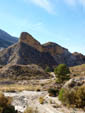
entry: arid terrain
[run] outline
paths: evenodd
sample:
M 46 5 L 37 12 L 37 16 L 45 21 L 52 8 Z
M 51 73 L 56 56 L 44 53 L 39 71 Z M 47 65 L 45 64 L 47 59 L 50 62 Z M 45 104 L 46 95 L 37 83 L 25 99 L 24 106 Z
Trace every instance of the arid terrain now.
M 38 112 L 41 113 L 85 113 L 85 112 L 80 109 L 76 109 L 68 108 L 64 107 L 58 99 L 59 98 L 53 97 L 49 97 L 47 92 L 45 91 L 38 92 L 34 91 L 21 91 L 23 92 L 11 93 L 5 93 L 6 96 L 10 96 L 13 97 L 13 101 L 12 103 L 15 107 L 15 109 L 21 112 L 25 112 L 24 111 L 26 108 L 28 106 L 36 109 L 37 107 Z M 44 100 L 43 104 L 40 104 L 39 99 L 40 98 L 42 98 L 40 97 L 44 98 Z
M 32 109 L 30 110 L 36 109 L 38 113 L 85 113 L 85 101 L 84 103 L 85 96 L 84 98 L 85 90 L 85 56 L 82 54 L 76 52 L 74 53 L 69 52 L 68 49 L 65 48 L 55 43 L 51 42 L 45 43 L 46 44 L 41 44 L 29 34 L 25 32 L 21 33 L 20 38 L 18 42 L 12 45 L 7 48 L 1 50 L 0 53 L 0 92 L 1 92 L 7 97 L 12 97 L 12 103 L 11 103 L 17 111 L 16 113 L 29 113 L 28 111 L 26 112 L 24 111 L 28 108 Z M 67 102 L 65 104 L 64 98 Z M 31 111 L 30 111 L 30 113 L 36 113 Z M 71 97 L 74 96 L 73 98 Z

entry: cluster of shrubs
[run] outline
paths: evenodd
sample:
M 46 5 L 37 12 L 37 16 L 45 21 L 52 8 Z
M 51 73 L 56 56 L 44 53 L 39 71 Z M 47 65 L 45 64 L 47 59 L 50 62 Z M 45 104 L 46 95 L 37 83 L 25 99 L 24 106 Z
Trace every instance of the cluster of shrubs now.
M 54 96 L 52 97 L 58 96 L 59 100 L 63 103 L 63 105 L 70 107 L 83 108 L 85 109 L 85 84 L 84 86 L 76 87 L 72 89 L 68 90 L 70 89 L 65 88 L 61 88 L 60 92 L 58 89 L 52 89 L 52 88 L 48 90 L 49 96 Z
M 85 86 L 79 86 L 81 87 L 77 87 L 74 89 L 69 90 L 69 89 L 62 88 L 59 93 L 59 98 L 62 102 L 64 105 L 69 106 L 80 108 L 85 108 Z
M 1 92 L 0 94 L 0 113 L 19 113 L 15 110 L 14 106 L 11 105 L 12 99 L 13 98 L 5 97 Z

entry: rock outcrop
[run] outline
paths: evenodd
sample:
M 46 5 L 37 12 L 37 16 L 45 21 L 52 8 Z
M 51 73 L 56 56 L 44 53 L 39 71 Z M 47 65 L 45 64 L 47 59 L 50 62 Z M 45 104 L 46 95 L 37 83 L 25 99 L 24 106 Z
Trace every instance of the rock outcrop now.
M 22 43 L 24 43 L 32 47 L 41 52 L 43 51 L 43 49 L 42 45 L 29 34 L 25 32 L 21 33 L 21 34 L 19 42 Z
M 77 60 L 78 64 L 82 64 L 85 63 L 85 56 L 83 54 L 76 52 L 72 54 L 74 55 L 72 56 L 75 56 Z
M 77 65 L 77 58 L 71 54 L 68 50 L 69 49 L 64 48 L 59 45 L 55 43 L 49 42 L 50 43 L 43 44 L 44 50 L 45 52 L 49 52 L 53 57 L 58 64 L 66 64 L 68 66 L 72 66 Z M 81 62 L 81 61 L 80 60 L 80 62 Z
M 63 87 L 64 88 L 70 88 L 68 89 L 78 87 L 85 85 L 85 76 L 82 77 L 76 77 L 71 79 L 67 82 L 66 83 Z

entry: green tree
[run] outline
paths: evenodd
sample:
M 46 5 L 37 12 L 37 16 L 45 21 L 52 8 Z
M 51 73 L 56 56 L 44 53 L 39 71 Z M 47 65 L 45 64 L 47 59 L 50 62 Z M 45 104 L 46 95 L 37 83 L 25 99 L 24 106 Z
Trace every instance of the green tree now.
M 47 66 L 45 70 L 45 72 L 51 72 L 51 70 L 49 66 Z
M 70 74 L 69 76 L 70 73 L 69 68 L 64 64 L 59 64 L 54 70 L 54 72 L 59 81 L 61 81 L 62 83 L 62 81 L 70 79 Z

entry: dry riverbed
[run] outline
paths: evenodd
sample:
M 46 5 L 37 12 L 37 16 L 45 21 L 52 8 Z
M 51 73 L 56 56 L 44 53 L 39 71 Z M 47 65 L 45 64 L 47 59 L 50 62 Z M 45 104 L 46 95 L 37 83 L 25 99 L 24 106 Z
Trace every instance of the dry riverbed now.
M 13 97 L 13 100 L 12 105 L 14 105 L 16 110 L 20 111 L 21 113 L 25 112 L 24 111 L 28 106 L 34 108 L 38 108 L 36 109 L 40 112 L 38 113 L 85 113 L 85 112 L 82 111 L 78 109 L 79 110 L 75 109 L 69 109 L 64 107 L 58 99 L 57 97 L 49 97 L 47 92 L 45 91 L 40 92 L 34 91 L 24 91 L 20 92 L 13 92 L 15 93 L 8 92 L 4 93 L 6 97 L 7 96 Z M 39 98 L 42 97 L 44 100 L 43 104 L 40 104 Z

